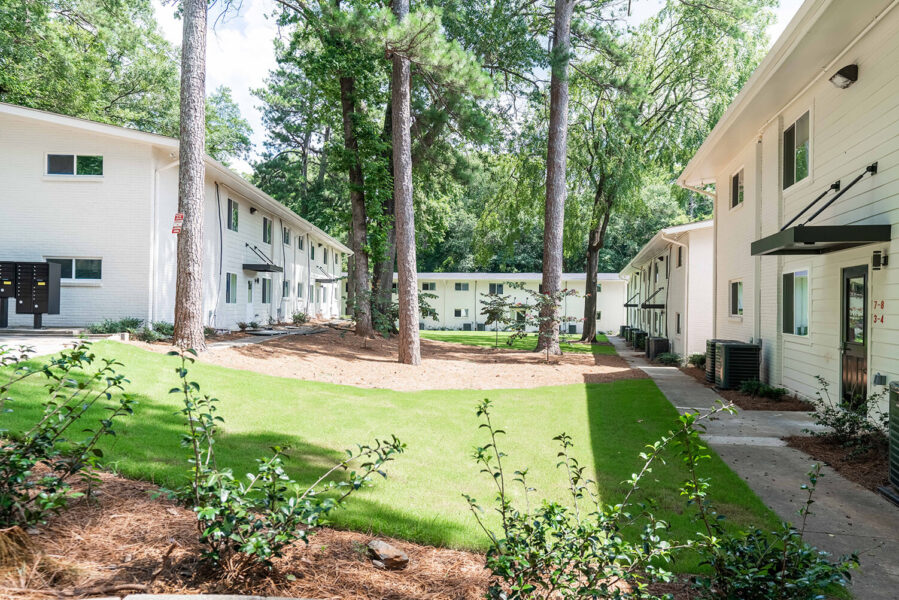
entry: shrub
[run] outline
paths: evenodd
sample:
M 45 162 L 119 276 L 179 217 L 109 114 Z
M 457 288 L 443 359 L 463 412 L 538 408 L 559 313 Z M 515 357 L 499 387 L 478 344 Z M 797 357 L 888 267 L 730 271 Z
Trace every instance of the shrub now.
M 148 342 L 155 342 L 166 338 L 165 336 L 150 328 L 145 327 L 132 333 L 132 337 L 141 341 Z
M 41 365 L 31 366 L 24 362 L 28 352 L 12 352 L 5 346 L 0 346 L 0 365 L 11 368 L 0 386 L 0 413 L 10 411 L 9 404 L 15 405 L 15 398 L 7 396 L 23 381 L 34 376 L 47 380 L 42 415 L 21 434 L 8 437 L 0 447 L 0 527 L 39 523 L 65 508 L 69 500 L 83 495 L 72 490 L 70 480 L 76 475 L 91 484 L 95 481 L 93 472 L 104 455 L 97 445 L 103 437 L 115 434 L 114 425 L 120 417 L 132 414 L 134 401 L 130 395 L 121 393 L 127 379 L 115 370 L 122 364 L 110 359 L 99 359 L 91 352 L 89 343 L 81 342 L 72 349 L 68 349 Z M 87 412 L 93 407 L 102 405 L 110 401 L 105 413 L 88 423 Z
M 656 356 L 656 361 L 664 365 L 679 366 L 683 363 L 682 357 L 679 354 L 671 352 L 660 353 L 660 354 Z
M 700 354 L 691 354 L 688 360 L 689 364 L 693 366 L 701 369 L 705 368 L 706 364 L 706 356 L 705 352 Z
M 143 320 L 135 317 L 127 317 L 120 320 L 116 320 L 106 319 L 99 323 L 92 324 L 88 326 L 88 332 L 95 334 L 111 334 L 128 332 L 132 333 L 140 329 L 143 324 Z
M 880 403 L 885 393 L 881 392 L 862 397 L 856 397 L 852 403 L 836 402 L 831 399 L 829 391 L 829 384 L 822 376 L 816 376 L 819 386 L 813 403 L 815 408 L 813 415 L 815 424 L 828 428 L 825 432 L 805 430 L 805 432 L 851 449 L 851 456 L 862 454 L 885 442 L 889 421 L 889 414 L 880 410 Z
M 249 327 L 248 323 L 244 322 L 238 322 L 237 325 L 240 331 L 244 331 Z
M 781 400 L 789 391 L 784 388 L 780 387 L 774 387 L 757 380 L 746 380 L 740 384 L 740 391 L 753 397 L 769 398 L 775 400 Z
M 204 337 L 211 337 L 215 335 L 217 331 L 213 328 L 208 326 L 204 326 L 203 330 L 204 334 Z
M 156 332 L 162 336 L 167 337 L 172 337 L 174 334 L 174 324 L 168 322 L 162 321 L 152 322 L 152 329 Z
M 304 312 L 295 312 L 292 316 L 292 321 L 294 325 L 301 325 L 309 321 L 309 316 Z
M 249 328 L 252 329 L 259 329 L 260 325 L 259 322 L 255 321 L 251 321 L 249 324 Z
M 230 469 L 217 467 L 214 446 L 218 428 L 224 420 L 216 414 L 217 399 L 201 394 L 199 384 L 189 380 L 187 365 L 195 360 L 185 353 L 180 353 L 181 365 L 176 369 L 181 384 L 169 392 L 183 396 L 182 414 L 186 420 L 187 432 L 183 437 L 183 444 L 190 449 L 190 481 L 185 487 L 169 493 L 192 507 L 197 515 L 200 542 L 205 546 L 204 556 L 235 576 L 259 566 L 271 567 L 273 559 L 281 556 L 288 545 L 297 540 L 307 541 L 309 529 L 321 525 L 328 514 L 353 492 L 370 484 L 376 474 L 386 477 L 384 466 L 406 447 L 394 436 L 389 440 L 377 440 L 371 445 L 360 445 L 354 450 L 347 450 L 345 458 L 327 471 L 310 487 L 304 489 L 287 475 L 283 466 L 288 448 L 275 446 L 271 456 L 257 460 L 257 470 L 243 478 L 236 477 Z M 334 473 L 349 471 L 346 481 L 329 480 Z M 349 468 L 359 462 L 358 471 Z

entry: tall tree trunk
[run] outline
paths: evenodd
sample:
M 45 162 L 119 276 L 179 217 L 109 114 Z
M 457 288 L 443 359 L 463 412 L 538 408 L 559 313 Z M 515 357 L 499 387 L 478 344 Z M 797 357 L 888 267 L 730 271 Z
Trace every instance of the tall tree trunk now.
M 555 0 L 553 42 L 551 60 L 552 69 L 550 95 L 550 110 L 548 140 L 542 282 L 544 293 L 551 294 L 560 291 L 562 272 L 564 211 L 567 196 L 566 173 L 569 88 L 567 73 L 570 56 L 570 27 L 575 0 Z M 560 354 L 558 325 L 558 307 L 549 305 L 541 309 L 541 323 L 537 349 L 556 355 Z
M 584 322 L 581 340 L 592 344 L 596 342 L 597 327 L 596 322 L 597 294 L 597 277 L 599 252 L 604 247 L 604 240 L 611 214 L 611 205 L 607 201 L 605 210 L 600 221 L 598 213 L 600 209 L 601 186 L 598 186 L 595 194 L 593 226 L 589 232 L 587 252 L 586 271 Z
M 399 344 L 398 359 L 400 363 L 416 365 L 421 363 L 418 323 L 419 315 L 414 213 L 412 193 L 411 110 L 410 104 L 411 86 L 410 62 L 407 58 L 394 54 L 391 85 L 394 188 L 395 203 L 399 313 Z M 398 21 L 402 21 L 409 12 L 409 0 L 393 0 L 393 9 Z
M 356 336 L 369 337 L 373 336 L 371 312 L 371 298 L 368 257 L 366 252 L 367 228 L 364 188 L 364 180 L 358 152 L 358 143 L 355 132 L 354 116 L 356 112 L 355 79 L 351 77 L 340 77 L 340 90 L 345 148 L 353 158 L 349 168 L 349 175 L 352 224 L 350 235 L 351 247 L 354 254 L 354 297 L 355 303 L 354 318 L 356 323 L 355 332 Z
M 177 273 L 175 306 L 174 343 L 181 348 L 202 351 L 206 349 L 203 316 L 203 282 L 202 269 L 203 253 L 205 178 L 205 90 L 207 5 L 206 0 L 184 0 L 182 4 L 183 33 L 180 93 L 179 166 L 179 212 L 184 214 L 183 226 L 177 242 Z
M 386 311 L 392 300 L 392 289 L 396 252 L 395 204 L 394 193 L 387 195 L 381 210 L 384 217 L 384 225 L 387 229 L 385 254 L 375 266 L 374 282 L 373 286 L 375 301 L 382 311 Z M 385 143 L 385 150 L 384 157 L 387 162 L 389 175 L 393 178 L 392 123 L 392 101 L 388 100 L 385 112 L 385 117 L 382 138 Z

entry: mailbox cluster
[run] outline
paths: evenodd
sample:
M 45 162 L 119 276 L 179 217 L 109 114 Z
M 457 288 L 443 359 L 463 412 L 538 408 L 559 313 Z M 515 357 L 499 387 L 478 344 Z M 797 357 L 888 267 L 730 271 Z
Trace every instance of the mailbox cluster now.
M 61 268 L 59 264 L 43 262 L 0 262 L 0 327 L 8 327 L 8 298 L 15 298 L 16 314 L 34 314 L 34 328 L 41 328 L 42 314 L 60 314 L 60 284 Z

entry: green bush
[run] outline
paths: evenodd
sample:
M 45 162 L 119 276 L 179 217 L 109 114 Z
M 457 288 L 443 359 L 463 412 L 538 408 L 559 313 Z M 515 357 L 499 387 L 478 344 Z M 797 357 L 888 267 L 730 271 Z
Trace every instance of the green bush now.
M 143 320 L 135 317 L 127 317 L 120 320 L 116 320 L 106 319 L 99 323 L 92 324 L 88 326 L 88 332 L 95 334 L 111 334 L 128 332 L 132 333 L 140 329 L 143 324 Z
M 258 321 L 252 321 L 250 322 L 249 323 L 249 328 L 252 329 L 259 329 L 260 325 Z
M 883 392 L 868 395 L 864 397 L 856 397 L 852 403 L 846 403 L 841 401 L 835 402 L 831 399 L 829 392 L 829 384 L 822 376 L 816 376 L 819 386 L 813 403 L 815 407 L 813 415 L 815 424 L 826 427 L 826 431 L 804 430 L 812 435 L 852 450 L 851 456 L 863 454 L 876 446 L 886 444 L 886 434 L 889 424 L 889 413 L 881 410 L 880 405 L 883 398 Z
M 660 363 L 666 365 L 676 366 L 680 366 L 683 362 L 682 358 L 679 354 L 671 352 L 665 352 L 657 355 L 655 360 Z
M 304 312 L 294 312 L 291 318 L 294 325 L 301 325 L 309 321 L 309 316 Z
M 203 330 L 204 332 L 204 337 L 210 337 L 214 336 L 216 332 L 214 328 L 208 326 L 204 326 Z
M 171 323 L 163 321 L 152 322 L 152 329 L 157 333 L 165 337 L 172 337 L 174 334 L 174 325 Z
M 377 440 L 371 445 L 360 445 L 354 450 L 347 450 L 344 459 L 332 467 L 312 486 L 305 489 L 287 475 L 283 467 L 288 448 L 275 446 L 271 456 L 257 460 L 257 470 L 243 478 L 236 477 L 230 469 L 216 467 L 214 450 L 215 439 L 223 419 L 217 415 L 217 399 L 201 394 L 199 384 L 188 379 L 188 364 L 195 360 L 186 354 L 197 354 L 190 350 L 185 353 L 171 352 L 170 355 L 181 356 L 181 364 L 176 370 L 181 383 L 169 392 L 183 396 L 183 407 L 180 412 L 184 416 L 187 429 L 181 443 L 190 450 L 189 484 L 168 493 L 192 507 L 197 515 L 200 541 L 205 549 L 205 557 L 232 574 L 244 574 L 246 570 L 259 566 L 271 568 L 273 559 L 281 556 L 286 547 L 297 540 L 306 540 L 312 528 L 321 525 L 331 511 L 341 506 L 343 500 L 355 491 L 371 484 L 375 475 L 386 477 L 384 466 L 406 447 L 394 436 L 389 440 Z M 330 477 L 337 472 L 347 473 L 347 480 L 335 481 Z M 358 471 L 349 468 L 358 462 Z
M 249 327 L 248 323 L 244 322 L 238 322 L 237 325 L 240 331 L 244 331 Z
M 758 397 L 767 398 L 775 400 L 781 400 L 789 391 L 781 387 L 774 387 L 757 380 L 748 380 L 741 383 L 740 387 L 740 391 L 753 397 Z
M 21 526 L 44 522 L 49 516 L 65 509 L 69 500 L 83 495 L 72 490 L 70 480 L 77 476 L 91 485 L 96 482 L 94 472 L 104 454 L 96 445 L 102 437 L 115 434 L 114 425 L 120 417 L 132 414 L 135 401 L 130 395 L 121 393 L 127 379 L 115 370 L 122 364 L 110 359 L 99 360 L 91 351 L 89 342 L 81 342 L 76 347 L 62 351 L 59 356 L 37 366 L 26 364 L 28 351 L 14 351 L 0 345 L 0 366 L 9 367 L 8 374 L 0 385 L 0 413 L 10 412 L 17 405 L 14 393 L 18 383 L 32 377 L 46 379 L 46 397 L 40 417 L 24 432 L 14 435 L 1 431 L 0 456 L 0 527 Z M 90 423 L 85 415 L 94 405 L 105 405 L 105 412 Z
M 688 360 L 689 364 L 700 369 L 705 368 L 706 364 L 706 356 L 705 352 L 700 354 L 691 354 Z

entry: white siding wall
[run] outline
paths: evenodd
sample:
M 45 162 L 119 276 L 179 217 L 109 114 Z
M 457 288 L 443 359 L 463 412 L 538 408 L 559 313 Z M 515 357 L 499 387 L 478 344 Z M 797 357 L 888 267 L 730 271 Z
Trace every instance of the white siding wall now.
M 712 273 L 713 267 L 712 258 L 714 233 L 712 228 L 691 231 L 688 235 L 689 247 L 685 258 L 689 263 L 689 290 L 688 305 L 684 309 L 687 314 L 688 346 L 674 350 L 686 358 L 691 354 L 705 352 L 706 340 L 713 338 L 713 298 L 714 290 Z

